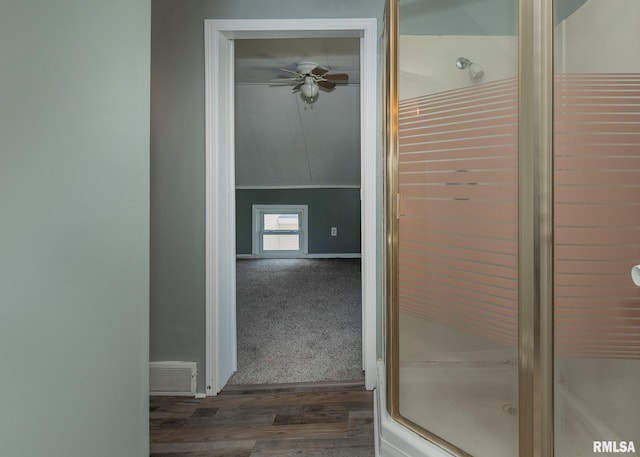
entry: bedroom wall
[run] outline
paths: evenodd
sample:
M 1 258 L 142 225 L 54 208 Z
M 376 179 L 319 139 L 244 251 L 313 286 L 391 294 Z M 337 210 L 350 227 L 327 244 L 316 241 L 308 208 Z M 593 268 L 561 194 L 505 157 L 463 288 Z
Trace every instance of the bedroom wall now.
M 150 0 L 80 1 L 61 0 L 55 2 L 3 0 L 0 9 L 0 360 L 0 455 L 15 457 L 79 457 L 148 457 L 149 147 L 149 112 Z
M 359 254 L 361 250 L 360 239 L 360 188 L 304 188 L 302 189 L 236 189 L 236 219 L 237 237 L 236 242 L 237 254 L 252 254 L 252 204 L 279 204 L 308 205 L 308 254 Z M 334 237 L 330 236 L 330 227 L 338 227 L 338 236 Z

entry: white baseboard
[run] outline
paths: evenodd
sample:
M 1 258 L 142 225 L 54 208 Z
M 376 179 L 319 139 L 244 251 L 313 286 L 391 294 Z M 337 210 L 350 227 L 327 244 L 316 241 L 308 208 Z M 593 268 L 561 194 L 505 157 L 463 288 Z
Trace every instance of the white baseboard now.
M 276 255 L 266 255 L 244 254 L 237 254 L 236 257 L 238 259 L 252 259 L 285 258 L 317 259 L 340 258 L 361 258 L 361 253 L 322 253 L 318 254 L 306 254 L 289 257 L 280 257 Z

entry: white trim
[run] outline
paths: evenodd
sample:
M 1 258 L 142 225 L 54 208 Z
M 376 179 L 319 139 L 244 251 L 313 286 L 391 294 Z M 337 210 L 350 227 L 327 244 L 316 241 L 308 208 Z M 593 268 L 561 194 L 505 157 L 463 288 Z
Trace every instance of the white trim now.
M 223 34 L 226 39 L 284 38 L 311 38 L 334 37 L 362 37 L 367 30 L 375 32 L 377 19 L 369 18 L 330 18 L 320 19 L 205 19 L 205 27 L 209 24 L 215 31 Z M 377 50 L 373 49 L 374 55 Z
M 207 395 L 214 395 L 222 388 L 228 377 L 236 368 L 236 344 L 231 351 L 221 351 L 232 337 L 235 342 L 235 252 L 235 217 L 233 205 L 235 191 L 233 158 L 234 154 L 233 58 L 233 39 L 250 38 L 344 37 L 360 37 L 361 85 L 361 207 L 362 285 L 363 365 L 366 389 L 373 389 L 375 385 L 377 340 L 376 335 L 376 270 L 377 260 L 376 225 L 377 179 L 376 168 L 378 133 L 377 128 L 378 71 L 377 64 L 377 20 L 373 18 L 355 18 L 341 19 L 331 18 L 326 19 L 245 19 L 205 20 L 205 122 L 206 190 L 206 370 Z
M 215 244 L 215 232 L 211 223 L 214 219 L 213 208 L 210 202 L 215 200 L 215 195 L 212 180 L 208 177 L 215 174 L 215 167 L 212 162 L 213 134 L 205 128 L 205 173 L 206 177 L 205 184 L 205 219 L 206 223 L 205 234 L 205 328 L 212 328 L 216 325 L 217 319 L 215 319 L 213 308 L 210 304 L 214 301 L 213 290 L 215 286 L 212 281 L 216 276 L 215 262 L 212 254 Z M 214 369 L 215 363 L 212 363 L 212 355 L 216 350 L 215 340 L 212 332 L 205 331 L 205 384 L 204 389 L 206 395 L 214 393 L 212 381 L 217 375 Z M 205 27 L 204 33 L 205 37 L 204 50 L 205 48 L 205 81 L 209 80 L 215 72 L 213 67 L 215 59 L 206 58 L 214 53 L 212 49 L 215 35 L 213 29 Z M 205 83 L 205 120 L 206 126 L 215 126 L 217 117 L 211 112 L 214 105 L 213 89 L 212 85 Z M 208 115 L 212 119 L 207 119 Z
M 362 280 L 362 301 L 363 305 L 362 318 L 363 352 L 362 356 L 366 389 L 373 389 L 376 384 L 377 336 L 377 261 L 378 257 L 376 232 L 377 222 L 377 181 L 382 178 L 376 174 L 378 130 L 377 117 L 378 84 L 377 57 L 377 19 L 363 19 L 361 25 L 363 33 L 360 42 L 361 74 L 361 104 L 360 108 L 361 124 L 361 222 Z
M 235 207 L 232 190 L 235 186 L 235 173 L 233 157 L 223 151 L 234 151 L 234 137 L 233 92 L 225 89 L 233 85 L 234 73 L 233 59 L 234 53 L 233 41 L 226 38 L 205 23 L 205 124 L 206 212 L 206 308 L 205 314 L 206 336 L 205 361 L 205 394 L 210 395 L 219 392 L 228 378 L 237 368 L 237 345 L 232 345 L 229 352 L 220 351 L 224 340 L 236 340 L 235 303 L 235 268 L 231 267 L 235 261 L 235 230 L 233 222 L 225 225 L 224 221 L 235 221 Z M 225 308 L 216 305 L 230 302 L 235 305 Z M 230 106 L 232 114 L 227 113 Z
M 376 387 L 373 394 L 373 404 L 374 426 L 374 456 L 377 457 L 381 456 L 381 452 L 380 447 L 381 439 L 380 426 L 381 428 L 380 419 L 380 411 L 379 387 Z
M 356 258 L 360 258 L 363 256 L 359 253 L 312 253 L 310 254 L 301 255 L 294 258 L 311 259 L 319 259 L 342 258 L 349 259 Z M 276 255 L 269 256 L 248 254 L 237 254 L 236 257 L 238 259 L 251 259 L 274 258 L 283 258 Z

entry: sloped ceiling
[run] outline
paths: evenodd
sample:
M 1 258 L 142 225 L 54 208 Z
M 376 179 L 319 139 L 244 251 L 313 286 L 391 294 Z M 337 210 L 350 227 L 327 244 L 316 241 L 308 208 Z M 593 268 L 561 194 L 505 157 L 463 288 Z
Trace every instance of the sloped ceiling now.
M 323 38 L 319 39 L 281 39 L 237 40 L 235 44 L 236 57 L 235 76 L 236 186 L 241 187 L 319 187 L 360 186 L 360 95 L 359 40 L 355 38 Z M 280 68 L 295 69 L 297 62 L 312 61 L 329 68 L 332 72 L 349 73 L 349 84 L 337 86 L 331 93 L 321 91 L 316 102 L 307 105 L 298 94 L 293 94 L 291 86 L 273 85 L 272 80 L 288 76 Z

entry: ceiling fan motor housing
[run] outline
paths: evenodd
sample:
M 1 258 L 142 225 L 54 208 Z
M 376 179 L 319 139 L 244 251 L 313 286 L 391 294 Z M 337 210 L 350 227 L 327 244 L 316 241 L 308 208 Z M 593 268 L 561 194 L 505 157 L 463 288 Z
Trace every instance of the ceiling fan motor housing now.
M 320 87 L 326 91 L 332 91 L 335 87 L 337 83 L 347 83 L 349 78 L 348 74 L 344 73 L 331 74 L 329 69 L 314 62 L 301 62 L 296 65 L 296 71 L 282 68 L 281 70 L 295 76 L 286 80 L 294 83 L 293 92 L 300 92 L 308 99 L 312 100 L 317 96 Z
M 296 71 L 301 74 L 305 75 L 316 74 L 320 74 L 328 72 L 329 70 L 313 62 L 301 62 L 297 64 Z M 319 72 L 313 72 L 317 68 L 322 70 Z

